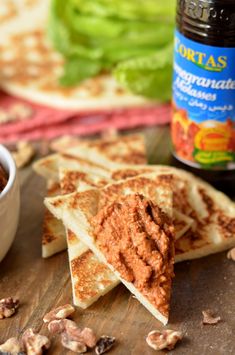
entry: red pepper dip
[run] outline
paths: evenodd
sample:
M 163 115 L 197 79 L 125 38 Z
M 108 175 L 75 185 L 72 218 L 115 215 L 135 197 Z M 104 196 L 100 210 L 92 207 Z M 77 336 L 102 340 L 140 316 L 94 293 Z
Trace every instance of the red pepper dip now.
M 0 163 L 0 193 L 2 192 L 7 184 L 8 180 L 8 176 L 2 165 Z

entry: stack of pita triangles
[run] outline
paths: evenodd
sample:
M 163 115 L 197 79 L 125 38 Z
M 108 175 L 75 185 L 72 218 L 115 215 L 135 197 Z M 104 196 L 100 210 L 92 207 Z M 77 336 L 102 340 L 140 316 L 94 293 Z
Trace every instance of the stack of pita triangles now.
M 139 300 L 157 319 L 166 325 L 168 318 L 171 287 L 171 281 L 173 274 L 173 257 L 175 248 L 175 261 L 181 261 L 205 256 L 235 246 L 235 204 L 227 197 L 196 177 L 184 171 L 167 166 L 140 165 L 132 164 L 131 159 L 132 153 L 136 163 L 142 163 L 144 159 L 144 152 L 140 137 L 127 136 L 126 138 L 115 138 L 108 142 L 98 141 L 91 143 L 83 143 L 62 154 L 52 156 L 36 163 L 35 169 L 48 179 L 54 179 L 60 182 L 63 195 L 46 199 L 45 204 L 52 214 L 62 221 L 67 230 L 67 240 L 73 289 L 74 303 L 81 307 L 86 308 L 101 296 L 117 285 L 119 281 L 123 282 Z M 139 211 L 148 211 L 148 218 L 154 231 L 158 230 L 166 242 L 164 252 L 159 243 L 160 238 L 156 233 L 149 237 L 152 249 L 151 253 L 161 260 L 159 269 L 156 262 L 151 263 L 150 259 L 143 258 L 146 271 L 151 266 L 151 276 L 141 283 L 137 276 L 138 270 L 129 265 L 134 274 L 128 279 L 122 264 L 118 265 L 110 256 L 103 242 L 109 244 L 109 240 L 104 239 L 100 241 L 94 223 L 101 218 L 109 226 L 109 215 L 110 209 L 116 215 L 128 208 L 132 210 L 134 200 L 139 207 Z M 131 243 L 130 248 L 138 253 L 138 248 L 144 245 L 135 246 L 138 229 L 130 236 Z M 115 247 L 118 251 L 122 246 L 118 236 L 115 240 Z M 119 218 L 117 225 L 124 225 L 125 219 Z M 172 223 L 175 227 L 175 237 L 171 229 Z M 119 235 L 115 225 L 112 233 Z M 141 213 L 138 214 L 137 221 L 139 225 L 144 221 L 138 220 Z M 134 138 L 135 144 L 129 145 Z M 106 238 L 104 233 L 99 229 L 101 234 Z

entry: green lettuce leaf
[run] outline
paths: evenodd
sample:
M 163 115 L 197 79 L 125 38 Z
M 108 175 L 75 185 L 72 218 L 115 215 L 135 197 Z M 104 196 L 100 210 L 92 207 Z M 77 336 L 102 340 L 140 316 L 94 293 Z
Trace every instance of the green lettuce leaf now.
M 141 20 L 154 20 L 158 19 L 163 16 L 167 17 L 168 20 L 174 18 L 175 8 L 175 0 L 110 0 L 72 0 L 72 5 L 85 14 L 101 17 L 122 18 L 130 20 L 140 19 Z
M 162 100 L 168 98 L 171 79 L 171 64 L 167 63 L 166 55 L 171 62 L 172 53 L 166 51 L 165 47 L 173 42 L 175 0 L 165 0 L 161 2 L 156 0 L 66 0 L 52 0 L 48 28 L 48 34 L 55 48 L 62 53 L 65 59 L 64 74 L 60 81 L 62 85 L 73 86 L 90 77 L 94 76 L 107 69 L 114 72 L 120 83 L 135 93 Z M 159 81 L 162 90 L 154 90 Z M 163 54 L 164 62 L 160 59 Z
M 126 88 L 138 95 L 142 95 L 152 99 L 156 98 L 161 101 L 168 101 L 171 96 L 172 65 L 173 46 L 171 45 L 157 51 L 152 55 L 129 60 L 119 64 L 114 71 L 114 74 L 117 80 Z
M 66 60 L 64 68 L 64 73 L 60 80 L 60 83 L 64 86 L 72 86 L 77 84 L 90 77 L 97 75 L 100 71 L 102 67 L 102 63 L 98 61 L 94 61 L 86 59 L 75 57 L 71 57 Z

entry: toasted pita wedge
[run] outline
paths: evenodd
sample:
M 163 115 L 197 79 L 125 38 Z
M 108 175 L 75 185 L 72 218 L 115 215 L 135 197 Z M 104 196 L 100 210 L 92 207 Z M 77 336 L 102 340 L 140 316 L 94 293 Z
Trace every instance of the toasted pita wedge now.
M 103 186 L 112 179 L 108 179 L 110 174 L 105 166 L 106 163 L 111 159 L 114 161 L 130 163 L 139 163 L 146 162 L 146 154 L 143 135 L 138 134 L 119 137 L 108 137 L 105 139 L 99 139 L 91 141 L 86 140 L 79 142 L 77 146 L 69 150 L 68 153 L 53 154 L 36 162 L 34 165 L 34 170 L 40 175 L 46 178 L 59 183 L 59 166 L 63 166 L 65 168 L 76 169 L 79 165 L 81 172 L 85 172 L 87 168 L 94 173 L 93 176 L 98 176 L 93 179 L 93 183 L 90 181 L 86 182 L 94 187 L 98 185 L 94 183 L 98 180 L 101 182 L 102 176 L 105 182 Z M 62 237 L 63 233 L 63 229 L 48 211 L 46 211 L 45 215 L 43 239 L 43 257 L 48 257 L 58 252 L 66 249 L 65 238 Z M 62 188 L 68 192 L 69 184 L 70 186 L 71 192 L 75 190 L 72 185 L 72 179 L 71 182 Z M 94 157 L 97 157 L 97 163 L 93 162 Z M 103 165 L 98 164 L 100 159 Z M 71 173 L 71 178 L 75 173 Z M 117 167 L 121 165 L 117 163 Z M 78 177 L 78 173 L 76 173 L 77 179 Z M 53 230 L 56 234 L 54 235 Z
M 68 252 L 71 278 L 73 298 L 73 303 L 77 306 L 85 309 L 95 302 L 99 298 L 107 293 L 119 283 L 119 281 L 106 265 L 100 262 L 89 248 L 70 230 L 66 229 Z M 61 190 L 63 194 L 84 190 L 87 183 L 90 190 L 89 184 L 94 187 L 99 186 L 98 176 L 93 181 L 86 173 L 75 170 L 76 165 L 73 165 L 73 170 L 69 171 L 65 168 L 70 161 L 61 157 L 60 164 L 64 168 L 60 168 L 60 180 Z M 100 186 L 102 186 L 103 177 L 101 177 Z
M 100 297 L 110 291 L 117 283 L 109 275 L 110 271 L 100 262 L 84 243 L 80 241 L 79 236 L 77 236 L 68 229 L 67 234 L 68 252 L 69 256 L 71 277 L 73 293 L 73 298 L 74 304 L 82 308 L 86 308 L 96 301 Z M 91 174 L 82 173 L 79 171 L 69 171 L 63 168 L 60 169 L 61 186 L 63 193 L 75 191 L 83 188 L 87 182 L 92 184 L 93 187 L 102 187 L 104 183 L 103 177 L 94 176 Z M 90 273 L 91 267 L 95 271 Z M 169 213 L 172 213 L 170 206 L 169 208 Z M 108 181 L 105 182 L 107 186 Z
M 96 173 L 107 174 L 112 169 L 116 169 L 123 166 L 120 164 L 144 164 L 147 160 L 143 135 L 135 134 L 136 135 L 131 135 L 107 138 L 105 139 L 100 139 L 92 141 L 82 141 L 75 147 L 65 151 L 63 155 L 64 161 L 68 159 L 68 164 L 72 164 L 73 159 L 76 165 L 76 159 L 81 164 L 89 165 L 91 168 L 95 169 Z M 40 175 L 47 179 L 52 179 L 59 182 L 58 169 L 59 171 L 59 160 L 61 155 L 57 154 L 53 154 L 39 160 L 33 165 L 34 170 Z M 71 165 L 69 170 L 72 170 Z
M 126 196 L 138 192 L 151 199 L 158 202 L 158 206 L 168 215 L 172 216 L 172 206 L 170 202 L 172 195 L 168 184 L 169 176 L 163 184 L 163 179 L 159 179 L 158 174 L 151 175 L 141 176 L 118 183 L 110 185 L 107 187 L 100 190 L 95 189 L 81 193 L 77 192 L 69 195 L 45 200 L 46 205 L 55 216 L 62 219 L 66 227 L 73 231 L 77 235 L 86 243 L 87 242 L 84 238 L 84 232 L 83 227 L 86 229 L 92 227 L 87 224 L 90 217 L 95 216 L 102 207 L 103 206 L 111 203 L 121 196 Z M 145 296 L 144 298 L 137 289 L 124 281 L 124 282 L 133 293 L 133 290 L 138 299 L 160 320 L 166 325 L 168 314 L 166 310 L 165 316 L 151 304 Z M 81 217 L 81 207 L 86 214 Z M 91 244 L 87 244 L 94 253 L 94 245 L 91 249 Z M 101 255 L 101 259 L 104 263 L 104 259 Z M 116 275 L 121 276 L 115 270 Z M 169 295 L 168 293 L 167 298 L 169 303 Z M 112 193 L 110 196 L 110 190 Z
M 49 257 L 53 255 L 66 249 L 67 248 L 65 228 L 62 222 L 54 217 L 48 209 L 46 209 L 44 215 L 43 229 L 42 240 L 42 257 L 45 258 Z M 55 196 L 61 193 L 60 185 L 57 183 L 52 181 L 48 181 L 47 186 L 47 196 Z

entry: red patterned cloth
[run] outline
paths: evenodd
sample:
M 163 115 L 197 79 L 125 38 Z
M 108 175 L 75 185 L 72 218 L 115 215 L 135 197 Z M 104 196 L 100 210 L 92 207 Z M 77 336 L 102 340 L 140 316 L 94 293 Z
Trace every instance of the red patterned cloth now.
M 1 92 L 0 95 L 0 108 L 4 110 L 10 110 L 11 106 L 17 104 L 23 104 L 32 109 L 32 116 L 28 119 L 4 123 L 0 123 L 0 142 L 4 143 L 11 142 L 15 142 L 19 140 L 30 140 L 51 139 L 63 135 L 88 135 L 102 132 L 111 129 L 128 129 L 143 126 L 160 125 L 169 123 L 170 119 L 170 105 L 157 105 L 153 107 L 130 108 L 92 112 L 85 111 L 77 113 L 73 111 L 55 109 L 31 103 L 18 98 L 13 97 Z

